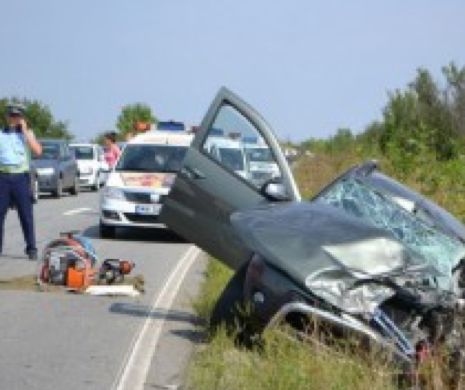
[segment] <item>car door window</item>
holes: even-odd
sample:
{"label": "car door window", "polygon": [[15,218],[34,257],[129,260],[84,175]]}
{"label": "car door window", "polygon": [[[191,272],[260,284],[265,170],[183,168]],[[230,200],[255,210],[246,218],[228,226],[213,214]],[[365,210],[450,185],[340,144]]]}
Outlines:
{"label": "car door window", "polygon": [[241,178],[258,190],[267,182],[271,180],[280,180],[282,175],[276,159],[271,149],[262,136],[257,128],[248,119],[232,106],[228,104],[223,104],[220,108],[207,133],[202,146],[202,151],[219,164],[231,174],[235,175]]}

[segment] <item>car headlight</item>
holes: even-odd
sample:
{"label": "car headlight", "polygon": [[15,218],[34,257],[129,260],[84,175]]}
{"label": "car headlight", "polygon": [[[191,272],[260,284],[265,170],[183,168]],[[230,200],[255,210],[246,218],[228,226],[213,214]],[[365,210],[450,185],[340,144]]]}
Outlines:
{"label": "car headlight", "polygon": [[55,171],[55,169],[51,167],[49,168],[37,168],[37,174],[40,175],[54,175]]}
{"label": "car headlight", "polygon": [[124,194],[122,190],[118,188],[114,187],[105,187],[103,194],[104,197],[106,198],[113,199],[124,200]]}

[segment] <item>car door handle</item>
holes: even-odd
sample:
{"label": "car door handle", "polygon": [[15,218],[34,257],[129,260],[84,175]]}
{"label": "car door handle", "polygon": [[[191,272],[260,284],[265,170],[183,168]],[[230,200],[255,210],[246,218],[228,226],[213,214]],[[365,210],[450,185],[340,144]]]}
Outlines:
{"label": "car door handle", "polygon": [[182,175],[183,174],[190,179],[193,180],[205,179],[206,177],[201,171],[196,168],[191,167],[187,166],[184,166],[181,171]]}

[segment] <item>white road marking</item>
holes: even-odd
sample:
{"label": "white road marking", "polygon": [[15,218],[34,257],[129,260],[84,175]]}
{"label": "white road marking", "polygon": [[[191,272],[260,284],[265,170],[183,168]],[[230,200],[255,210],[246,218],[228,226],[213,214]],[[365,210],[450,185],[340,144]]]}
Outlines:
{"label": "white road marking", "polygon": [[62,214],[65,216],[70,216],[78,214],[80,214],[88,212],[92,212],[94,210],[91,208],[87,208],[83,207],[85,208],[78,208],[70,210],[67,211]]}
{"label": "white road marking", "polygon": [[[174,300],[188,271],[200,253],[200,249],[192,245],[186,252],[171,273],[157,296],[151,306],[150,311],[140,330],[135,336],[130,348],[117,377],[112,387],[115,390],[143,390],[150,365],[158,343],[164,323]],[[165,313],[158,318],[153,314],[160,312]]]}

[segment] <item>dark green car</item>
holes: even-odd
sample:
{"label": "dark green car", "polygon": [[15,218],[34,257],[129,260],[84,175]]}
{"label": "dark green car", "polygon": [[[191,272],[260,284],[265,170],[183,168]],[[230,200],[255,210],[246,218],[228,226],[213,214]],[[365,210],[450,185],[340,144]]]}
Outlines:
{"label": "dark green car", "polygon": [[[380,172],[375,162],[369,162],[353,168],[331,183],[312,200],[302,201],[290,169],[270,126],[254,109],[226,88],[222,87],[204,118],[159,217],[168,227],[195,244],[236,271],[220,298],[212,315],[212,323],[234,323],[234,317],[242,317],[237,310],[237,304],[249,304],[256,319],[253,332],[259,332],[268,326],[285,321],[298,328],[304,328],[309,315],[316,317],[336,334],[353,333],[390,349],[403,361],[413,363],[422,352],[438,342],[450,342],[456,328],[464,297],[465,227],[455,218],[437,205]],[[256,172],[237,173],[209,150],[219,139],[236,141],[255,139],[260,148],[267,147],[278,169],[272,178],[263,174],[263,181],[258,181]],[[454,339],[453,348],[460,352],[462,343]]]}

